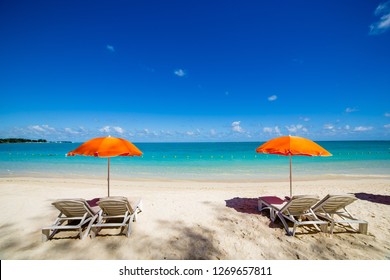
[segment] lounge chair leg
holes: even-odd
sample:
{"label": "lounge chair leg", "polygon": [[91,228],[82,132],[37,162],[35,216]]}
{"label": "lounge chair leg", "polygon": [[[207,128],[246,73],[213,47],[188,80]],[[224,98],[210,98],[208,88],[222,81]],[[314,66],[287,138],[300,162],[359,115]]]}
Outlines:
{"label": "lounge chair leg", "polygon": [[359,226],[359,232],[363,234],[366,234],[367,236],[368,230],[368,223],[360,223]]}
{"label": "lounge chair leg", "polygon": [[50,230],[48,229],[42,229],[42,242],[45,242],[49,240]]}
{"label": "lounge chair leg", "polygon": [[321,224],[320,227],[322,232],[327,233],[328,229],[327,231],[328,225],[326,224]]}
{"label": "lounge chair leg", "polygon": [[84,235],[83,235],[81,239],[83,239],[89,235],[93,224],[97,218],[97,216],[96,216],[94,217],[93,217],[88,225],[87,229],[86,230]]}
{"label": "lounge chair leg", "polygon": [[292,236],[295,236],[296,228],[297,224],[295,223],[294,222],[293,231],[291,233]]}
{"label": "lounge chair leg", "polygon": [[269,207],[270,211],[270,218],[273,223],[275,222],[276,216],[275,218],[276,212],[274,209],[270,208]]}
{"label": "lounge chair leg", "polygon": [[[280,220],[281,220],[284,227],[288,235],[293,236],[294,236],[295,231],[294,229],[294,232],[292,232],[290,231],[287,223],[282,215],[278,213],[279,214],[277,214]],[[295,228],[295,223],[294,226]]]}
{"label": "lounge chair leg", "polygon": [[263,205],[261,201],[259,199],[258,204],[258,210],[260,213],[263,209],[262,205],[263,207]]}
{"label": "lounge chair leg", "polygon": [[131,228],[131,223],[130,221],[127,227],[127,232],[126,236],[129,237],[131,233],[132,229]]}
{"label": "lounge chair leg", "polygon": [[97,236],[99,229],[100,228],[95,228],[97,227],[93,228],[92,228],[90,232],[90,235],[91,239],[95,238]]}
{"label": "lounge chair leg", "polygon": [[80,239],[80,240],[84,240],[82,239],[84,238],[81,226],[79,230],[79,235],[78,235]]}
{"label": "lounge chair leg", "polygon": [[333,222],[331,222],[330,230],[330,234],[332,235],[334,230],[334,227],[335,223]]}

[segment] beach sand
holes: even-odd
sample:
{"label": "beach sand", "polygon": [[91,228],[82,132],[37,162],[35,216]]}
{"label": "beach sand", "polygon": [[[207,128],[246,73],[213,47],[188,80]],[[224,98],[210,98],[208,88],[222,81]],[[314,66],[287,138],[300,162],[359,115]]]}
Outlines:
{"label": "beach sand", "polygon": [[105,196],[107,192],[106,180],[99,179],[36,178],[20,177],[0,178],[0,259],[5,260],[60,260],[89,259],[112,260],[127,259],[142,260],[187,259],[228,260],[293,260],[297,259],[314,260],[321,259],[342,260],[346,259],[359,260],[375,259],[380,260],[390,259],[390,180],[386,178],[343,178],[307,181],[295,181],[293,185],[294,194],[316,194],[322,197],[329,193],[355,193],[359,199],[347,208],[356,216],[369,222],[367,235],[346,231],[338,226],[333,235],[315,232],[299,227],[295,237],[287,236],[280,222],[272,223],[267,213],[258,213],[257,208],[257,197],[267,195],[276,195],[282,197],[289,194],[289,182],[243,182],[136,180],[123,181],[111,180],[111,194],[143,199],[143,212],[139,214],[137,222],[133,224],[133,232],[129,238],[114,235],[118,230],[106,230],[98,238],[81,240],[74,238],[76,232],[64,232],[47,242],[41,242],[41,228],[50,225],[58,215],[58,211],[51,205],[52,201],[62,198],[82,198],[89,199]]}

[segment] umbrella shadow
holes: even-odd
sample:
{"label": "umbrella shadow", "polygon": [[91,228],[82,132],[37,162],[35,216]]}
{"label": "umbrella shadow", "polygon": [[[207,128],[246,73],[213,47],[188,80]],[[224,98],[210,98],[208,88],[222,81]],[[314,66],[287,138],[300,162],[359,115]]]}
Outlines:
{"label": "umbrella shadow", "polygon": [[[269,228],[279,228],[283,229],[283,225],[277,216],[274,222],[271,221],[270,212],[265,210],[260,212],[258,209],[258,198],[244,198],[236,197],[225,201],[226,203],[226,207],[232,208],[241,213],[250,214],[255,214],[267,217],[270,219],[268,224]],[[295,235],[297,236],[310,234],[318,232],[314,227],[309,226],[305,226],[306,232],[296,232]],[[294,225],[289,221],[286,221],[291,228]],[[281,202],[280,198],[274,196],[277,202]]]}
{"label": "umbrella shadow", "polygon": [[375,194],[363,193],[355,193],[354,195],[358,198],[362,200],[366,200],[371,202],[383,204],[388,205],[390,205],[390,196],[384,195]]}
{"label": "umbrella shadow", "polygon": [[226,204],[226,207],[235,209],[237,212],[249,214],[261,214],[258,210],[258,198],[246,198],[237,197],[227,200],[225,200]]}

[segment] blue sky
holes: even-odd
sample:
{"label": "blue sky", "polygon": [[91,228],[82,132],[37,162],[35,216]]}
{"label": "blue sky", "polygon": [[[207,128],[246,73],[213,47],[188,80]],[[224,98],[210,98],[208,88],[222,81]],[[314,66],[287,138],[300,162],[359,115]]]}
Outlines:
{"label": "blue sky", "polygon": [[103,135],[112,135],[138,142],[171,141],[264,141],[280,135],[298,135],[316,140],[390,140],[390,1],[349,0],[345,1],[254,1],[203,0],[173,1],[87,0],[83,1],[23,0],[2,0],[0,4],[0,90],[1,94],[0,115],[0,138],[17,137],[80,141]]}

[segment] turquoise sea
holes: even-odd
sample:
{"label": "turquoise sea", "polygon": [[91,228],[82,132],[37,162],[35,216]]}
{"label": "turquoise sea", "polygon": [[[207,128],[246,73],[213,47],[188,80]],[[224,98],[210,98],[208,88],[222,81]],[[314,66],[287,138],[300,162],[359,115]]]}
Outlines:
{"label": "turquoise sea", "polygon": [[[283,156],[258,154],[254,151],[262,142],[226,142],[221,143],[134,143],[143,153],[143,157],[116,157],[111,159],[111,179],[155,179],[228,180],[287,180],[289,175],[289,158]],[[107,177],[107,159],[81,156],[68,157],[64,155],[82,143],[24,143],[22,144],[0,144],[0,177],[21,176],[35,176],[103,178]],[[293,157],[293,178],[298,179],[339,176],[364,177],[377,176],[390,178],[390,141],[323,141],[318,143],[332,153],[333,157],[313,157],[297,156]]]}

